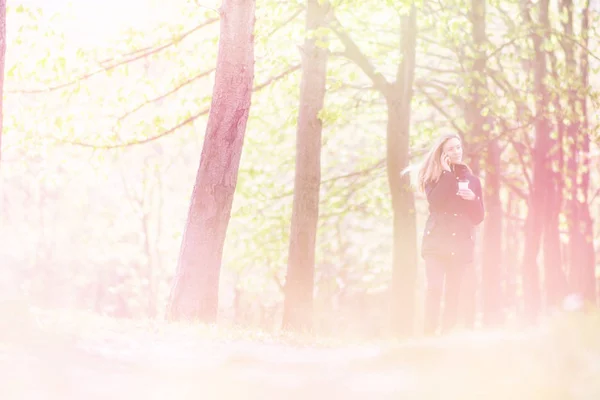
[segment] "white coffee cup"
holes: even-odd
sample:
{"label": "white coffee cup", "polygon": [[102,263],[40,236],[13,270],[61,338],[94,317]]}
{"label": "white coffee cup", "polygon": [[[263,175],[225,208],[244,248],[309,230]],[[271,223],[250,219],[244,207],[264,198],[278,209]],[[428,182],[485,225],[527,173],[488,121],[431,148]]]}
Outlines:
{"label": "white coffee cup", "polygon": [[465,190],[469,189],[469,181],[467,180],[463,180],[465,181],[460,181],[458,182],[458,186],[459,190]]}

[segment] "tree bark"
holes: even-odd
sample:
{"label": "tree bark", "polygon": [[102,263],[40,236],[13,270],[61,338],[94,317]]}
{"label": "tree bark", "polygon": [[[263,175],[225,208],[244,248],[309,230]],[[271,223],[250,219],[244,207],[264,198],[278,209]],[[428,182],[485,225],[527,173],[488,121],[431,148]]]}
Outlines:
{"label": "tree bark", "polygon": [[[505,231],[506,239],[504,243],[504,259],[506,267],[504,279],[505,284],[504,291],[504,306],[516,310],[520,308],[518,300],[518,270],[517,265],[520,258],[520,250],[519,243],[522,243],[522,233],[523,229],[519,226],[519,222],[513,219],[506,219],[505,226]],[[506,207],[506,214],[511,215],[518,215],[519,202],[515,194],[510,190],[508,194],[508,199]]]}
{"label": "tree bark", "polygon": [[504,259],[502,255],[503,221],[502,203],[500,197],[501,180],[500,171],[501,152],[497,139],[491,138],[484,154],[486,173],[485,179],[484,200],[486,208],[486,217],[483,228],[482,284],[483,297],[483,323],[488,326],[497,325],[503,322],[502,308],[504,295],[502,288],[504,274],[503,271]]}
{"label": "tree bark", "polygon": [[255,0],[224,0],[221,7],[220,36],[213,96],[206,133],[181,247],[178,264],[167,311],[167,319],[190,319],[205,322],[215,322],[217,317],[219,278],[224,243],[237,181],[239,165],[250,107],[254,75],[254,44]]}
{"label": "tree bark", "polygon": [[375,68],[350,37],[341,27],[338,21],[332,25],[345,48],[344,54],[351,60],[372,80],[373,88],[383,94],[387,107],[387,175],[391,196],[393,215],[393,238],[391,302],[391,325],[397,336],[410,336],[414,331],[414,315],[417,263],[417,245],[415,204],[408,174],[400,174],[409,163],[409,147],[411,111],[415,65],[417,28],[417,10],[413,2],[409,15],[401,16],[400,31],[401,36],[400,51],[402,60],[396,71],[396,79],[392,84]]}
{"label": "tree bark", "polygon": [[[549,155],[551,168],[549,172],[552,185],[548,187],[548,207],[545,220],[544,239],[544,259],[546,304],[551,307],[557,307],[566,293],[567,286],[566,277],[563,266],[563,253],[560,238],[560,223],[559,218],[563,203],[564,179],[565,168],[563,147],[565,143],[566,127],[564,122],[567,118],[561,100],[560,91],[553,96],[554,114],[557,132],[556,138],[551,138],[551,151]],[[553,51],[549,56],[554,84],[559,87],[562,80],[556,55]]]}
{"label": "tree bark", "polygon": [[2,147],[3,125],[3,98],[4,76],[5,67],[6,47],[6,0],[0,0],[0,162],[2,158]]}
{"label": "tree bark", "polygon": [[[486,62],[487,56],[484,47],[487,43],[486,26],[486,0],[471,0],[471,13],[472,33],[474,48],[474,60],[472,74],[470,108],[468,113],[472,130],[472,138],[475,142],[475,150],[471,157],[474,171],[478,170],[480,159],[479,153],[482,153],[485,176],[484,201],[486,205],[486,219],[483,225],[483,247],[481,263],[483,323],[488,326],[500,323],[502,318],[501,312],[502,282],[502,209],[500,197],[500,151],[498,140],[491,136],[491,129],[490,118],[486,118],[485,110],[487,102],[485,96],[488,90],[486,79]],[[466,309],[474,313],[475,309],[475,293],[471,293],[469,300],[474,304]],[[466,315],[467,325],[472,325],[474,321],[474,315]]]}
{"label": "tree bark", "polygon": [[[589,198],[590,176],[591,167],[590,162],[590,133],[587,103],[587,97],[585,94],[580,97],[580,106],[582,111],[583,123],[583,136],[581,142],[582,166],[581,191],[582,197],[579,203],[581,222],[580,229],[582,232],[581,252],[584,256],[579,268],[578,279],[578,291],[583,294],[584,298],[593,305],[597,305],[597,288],[595,272],[596,261],[596,257],[594,245],[594,222],[591,216],[589,205]],[[581,50],[581,76],[582,88],[589,88],[589,55],[587,51],[589,44],[590,1],[587,0],[582,13],[582,25],[581,29],[584,45]]]}
{"label": "tree bark", "polygon": [[301,77],[296,149],[296,164],[287,274],[284,291],[285,295],[284,302],[283,325],[284,329],[304,331],[312,329],[312,318],[316,241],[319,207],[319,196],[321,176],[321,146],[322,124],[319,114],[323,107],[326,90],[327,60],[328,51],[325,45],[328,39],[319,28],[324,26],[328,6],[316,0],[308,0],[306,22],[307,35],[302,50],[302,77]]}
{"label": "tree bark", "polygon": [[[589,39],[589,1],[586,1],[581,18],[581,34],[584,46],[580,56],[579,71],[577,71],[577,62],[573,43],[563,40],[568,77],[574,80],[574,84],[569,87],[569,122],[568,135],[569,143],[567,155],[568,174],[566,179],[569,192],[566,212],[569,235],[569,259],[570,269],[569,280],[571,291],[580,294],[589,302],[596,304],[595,261],[593,223],[589,209],[590,157],[590,138],[587,108],[587,89],[589,85],[589,64],[587,51]],[[561,5],[567,17],[563,25],[565,35],[573,37],[573,4],[571,0],[564,0]]]}
{"label": "tree bark", "polygon": [[414,319],[417,261],[416,218],[414,198],[411,188],[409,174],[399,174],[409,164],[409,158],[411,110],[416,54],[417,20],[417,10],[413,3],[409,15],[401,17],[401,47],[402,61],[398,67],[396,83],[387,87],[385,94],[388,115],[387,130],[387,172],[393,211],[393,255],[391,295],[392,329],[400,337],[413,335],[414,331]]}
{"label": "tree bark", "polygon": [[534,92],[536,99],[535,138],[533,154],[533,181],[529,198],[523,265],[523,276],[524,310],[527,321],[535,322],[541,310],[541,298],[539,268],[537,262],[542,236],[547,207],[547,190],[552,183],[549,172],[548,157],[550,149],[550,134],[551,128],[548,118],[548,111],[549,97],[545,82],[547,71],[546,54],[543,48],[543,27],[547,26],[548,14],[548,0],[540,0],[537,5],[539,12],[539,24],[534,24],[530,15],[531,3],[527,0],[523,0],[522,6],[523,18],[530,28],[534,51],[533,69],[534,83]]}

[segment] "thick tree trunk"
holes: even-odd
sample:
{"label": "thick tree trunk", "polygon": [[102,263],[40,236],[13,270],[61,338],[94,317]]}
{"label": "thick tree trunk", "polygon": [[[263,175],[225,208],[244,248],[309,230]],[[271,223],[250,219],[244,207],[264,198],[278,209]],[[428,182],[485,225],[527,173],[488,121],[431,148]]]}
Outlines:
{"label": "thick tree trunk", "polygon": [[321,35],[313,36],[324,25],[327,9],[316,0],[308,0],[306,29],[309,36],[306,37],[302,51],[302,72],[296,150],[296,166],[293,203],[284,305],[283,324],[284,329],[299,330],[307,330],[312,328],[312,317],[316,238],[319,208],[319,197],[321,174],[320,160],[322,125],[319,114],[323,107],[326,88],[327,49],[323,45],[328,39]]}
{"label": "thick tree trunk", "polygon": [[539,31],[547,25],[548,15],[548,0],[540,0],[538,5],[540,24],[533,24],[529,13],[531,5],[528,0],[524,0],[523,11],[525,22],[529,24],[534,48],[533,74],[534,78],[534,92],[536,99],[535,139],[533,153],[533,182],[529,199],[523,264],[524,308],[525,316],[529,322],[535,322],[541,310],[541,299],[539,269],[537,262],[543,232],[547,206],[547,191],[552,182],[549,172],[548,157],[550,149],[550,134],[551,128],[548,118],[548,109],[549,97],[545,82],[547,71],[546,54],[543,48],[543,34]]}
{"label": "thick tree trunk", "polygon": [[401,28],[401,45],[402,61],[398,69],[396,82],[385,90],[388,114],[387,133],[387,172],[393,210],[393,254],[391,300],[392,326],[394,332],[400,336],[408,336],[414,334],[414,318],[417,260],[416,219],[414,196],[411,190],[409,174],[399,174],[409,164],[409,147],[411,106],[415,65],[417,27],[416,20],[416,8],[413,4],[409,15],[402,17]]}
{"label": "thick tree trunk", "polygon": [[223,248],[237,180],[239,165],[251,101],[254,73],[254,48],[255,0],[224,0],[221,7],[220,36],[213,97],[200,163],[194,187],[180,253],[178,266],[171,293],[167,314],[168,319],[191,319],[214,323],[217,318],[219,278]]}

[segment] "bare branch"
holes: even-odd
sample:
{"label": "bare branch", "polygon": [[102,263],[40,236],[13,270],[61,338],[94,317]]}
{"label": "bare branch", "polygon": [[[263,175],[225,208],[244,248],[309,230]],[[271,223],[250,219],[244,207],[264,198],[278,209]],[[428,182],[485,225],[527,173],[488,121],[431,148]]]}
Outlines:
{"label": "bare branch", "polygon": [[[144,144],[151,142],[171,134],[183,127],[193,122],[200,117],[209,113],[210,108],[206,108],[188,118],[180,123],[165,131],[155,136],[137,140],[122,143],[107,145],[100,145],[77,141],[73,141],[61,139],[57,139],[60,143],[96,149],[105,149],[107,150],[127,147]],[[278,75],[277,75],[254,87],[252,92],[258,92],[274,82],[281,79],[299,69],[301,65],[294,65]]]}
{"label": "bare branch", "polygon": [[382,159],[375,163],[371,166],[364,169],[343,175],[337,176],[322,180],[321,184],[333,183],[339,180],[351,178],[366,175],[385,166],[386,159]]}
{"label": "bare branch", "polygon": [[433,72],[440,74],[461,74],[461,71],[457,69],[453,70],[447,69],[437,68],[432,66],[420,65],[416,65],[416,68],[427,70]]}
{"label": "bare branch", "polygon": [[423,84],[418,83],[416,82],[415,84],[422,94],[428,99],[429,103],[449,121],[457,132],[464,136],[466,133],[457,125],[455,121],[443,107],[425,90]]}
{"label": "bare branch", "polygon": [[305,9],[304,7],[301,7],[287,19],[280,24],[276,27],[270,32],[268,33],[268,37],[270,37],[274,35],[277,31],[285,26],[289,23],[291,22],[299,16]]}
{"label": "bare branch", "polygon": [[496,48],[490,54],[486,55],[486,60],[488,60],[493,57],[494,57],[499,53],[505,48],[513,44],[519,39],[526,37],[526,35],[522,35],[520,36],[516,36],[512,39],[500,45]]}
{"label": "bare branch", "polygon": [[149,50],[139,54],[135,52],[136,55],[103,67],[95,71],[83,75],[68,82],[54,86],[49,87],[42,89],[8,91],[9,93],[32,94],[50,92],[68,87],[99,74],[110,71],[120,66],[139,60],[148,56],[162,51],[178,43],[193,33],[219,20],[215,17],[214,19],[210,19],[190,30],[171,41],[161,46],[149,49]]}
{"label": "bare branch", "polygon": [[290,66],[290,67],[281,73],[268,79],[264,82],[260,84],[255,86],[253,90],[255,92],[257,92],[263,89],[272,83],[276,81],[280,80],[296,71],[300,69],[301,65],[297,63],[297,65]]}
{"label": "bare branch", "polygon": [[169,91],[163,94],[152,99],[147,100],[119,117],[116,122],[121,122],[132,114],[138,111],[144,107],[148,105],[162,100],[178,91],[182,88],[192,83],[197,80],[207,76],[216,70],[213,67],[213,69],[203,72],[181,83]]}
{"label": "bare branch", "polygon": [[155,136],[150,137],[138,140],[115,144],[105,145],[92,144],[78,141],[73,141],[58,139],[61,143],[96,149],[114,149],[128,147],[148,143],[156,140],[168,135],[189,124],[204,115],[208,114],[210,108],[207,108],[195,114],[169,129]]}
{"label": "bare branch", "polygon": [[220,15],[220,11],[219,10],[212,7],[206,6],[202,4],[201,3],[199,0],[196,0],[196,3],[198,7],[206,9],[213,11],[219,15]]}

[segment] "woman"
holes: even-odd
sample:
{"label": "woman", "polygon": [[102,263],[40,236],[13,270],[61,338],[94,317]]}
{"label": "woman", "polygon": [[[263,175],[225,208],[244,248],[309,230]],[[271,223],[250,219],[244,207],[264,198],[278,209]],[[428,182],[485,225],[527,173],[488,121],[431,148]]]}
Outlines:
{"label": "woman", "polygon": [[445,333],[455,325],[462,277],[467,266],[472,263],[474,256],[474,228],[483,221],[484,211],[480,181],[462,161],[463,151],[460,137],[455,134],[446,134],[441,137],[430,150],[418,172],[419,189],[426,194],[430,213],[423,236],[421,253],[426,265],[427,288],[425,310],[425,335],[435,334],[438,328],[442,296],[444,292],[444,309],[441,328]]}

